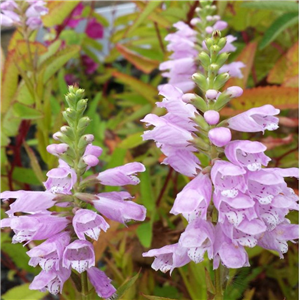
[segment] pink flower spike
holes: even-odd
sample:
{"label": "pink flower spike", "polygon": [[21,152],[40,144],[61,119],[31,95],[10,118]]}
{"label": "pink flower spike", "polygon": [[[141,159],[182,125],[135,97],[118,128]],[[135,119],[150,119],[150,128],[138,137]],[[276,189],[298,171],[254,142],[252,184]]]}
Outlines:
{"label": "pink flower spike", "polygon": [[101,231],[102,229],[105,233],[109,227],[108,223],[104,220],[105,219],[93,211],[88,209],[80,209],[76,211],[75,216],[74,216],[72,221],[73,227],[77,235],[80,240],[86,240],[85,235],[97,241]]}
{"label": "pink flower spike", "polygon": [[137,185],[140,181],[134,174],[145,171],[145,168],[143,164],[136,162],[132,163],[129,163],[122,166],[106,170],[98,174],[97,178],[100,182],[100,183],[104,185],[115,186],[121,186],[130,184],[133,185]]}
{"label": "pink flower spike", "polygon": [[83,240],[75,240],[75,241],[68,245],[65,249],[63,255],[63,259],[62,263],[63,267],[68,268],[72,268],[76,270],[77,272],[81,273],[85,271],[89,268],[95,266],[95,255],[93,246],[90,242]]}
{"label": "pink flower spike", "polygon": [[113,299],[114,293],[115,295],[116,289],[110,284],[111,280],[111,279],[106,276],[104,272],[95,267],[90,267],[92,268],[87,269],[87,273],[89,281],[93,285],[98,296],[105,299]]}
{"label": "pink flower spike", "polygon": [[204,118],[206,122],[210,125],[215,125],[219,122],[220,116],[220,115],[217,111],[213,110],[209,110],[204,113]]}
{"label": "pink flower spike", "polygon": [[231,131],[227,128],[223,127],[212,128],[208,133],[208,136],[210,140],[212,143],[213,144],[218,147],[222,147],[229,143],[232,137],[231,135]]}

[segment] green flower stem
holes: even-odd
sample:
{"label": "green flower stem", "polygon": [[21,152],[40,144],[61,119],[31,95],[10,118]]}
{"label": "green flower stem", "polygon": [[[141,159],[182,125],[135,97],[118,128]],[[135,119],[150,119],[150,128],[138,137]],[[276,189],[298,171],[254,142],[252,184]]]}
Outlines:
{"label": "green flower stem", "polygon": [[87,299],[88,289],[88,282],[87,273],[86,271],[82,273],[81,276],[82,293],[82,300],[86,300]]}
{"label": "green flower stem", "polygon": [[227,283],[227,277],[228,269],[224,266],[221,264],[220,264],[218,269],[217,269],[214,271],[215,275],[215,286],[216,292],[214,300],[223,300],[224,298],[224,291],[226,287]]}

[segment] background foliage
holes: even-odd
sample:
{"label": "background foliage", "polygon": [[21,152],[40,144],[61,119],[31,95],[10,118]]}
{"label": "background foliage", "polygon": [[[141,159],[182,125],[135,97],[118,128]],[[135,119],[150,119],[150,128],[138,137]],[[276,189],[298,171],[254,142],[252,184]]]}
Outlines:
{"label": "background foliage", "polygon": [[[164,159],[160,151],[152,142],[143,142],[141,136],[144,129],[139,120],[151,112],[162,114],[163,110],[156,107],[155,102],[160,100],[157,90],[158,84],[164,82],[158,69],[159,64],[168,58],[164,37],[175,29],[171,25],[180,20],[189,22],[198,4],[194,1],[133,1],[137,8],[135,12],[115,18],[109,32],[109,54],[102,60],[98,59],[102,49],[101,40],[93,39],[64,25],[80,1],[48,1],[49,14],[43,17],[45,41],[37,40],[35,32],[26,40],[18,31],[14,32],[9,42],[2,69],[1,154],[1,190],[31,189],[40,191],[47,170],[58,165],[57,159],[46,152],[46,147],[52,140],[52,135],[63,125],[61,114],[67,89],[66,80],[78,83],[90,100],[88,115],[92,120],[87,131],[95,135],[94,144],[103,147],[100,165],[93,171],[99,171],[133,161],[139,161],[145,164],[147,171],[141,175],[141,185],[129,187],[129,192],[136,195],[136,201],[147,208],[147,220],[140,224],[130,222],[126,228],[111,221],[109,232],[101,234],[99,241],[94,243],[98,266],[104,269],[118,289],[118,299],[210,299],[212,270],[208,260],[198,265],[192,263],[169,274],[153,271],[150,267],[152,260],[141,257],[143,251],[175,242],[183,229],[185,220],[178,216],[169,215],[169,211],[176,195],[189,180],[166,166],[158,164]],[[236,133],[235,137],[262,141],[268,148],[267,155],[273,158],[271,167],[297,167],[298,155],[298,69],[299,60],[298,29],[298,3],[291,1],[217,1],[218,12],[229,25],[225,33],[237,36],[237,51],[230,56],[230,61],[239,60],[245,63],[242,79],[231,79],[228,85],[239,85],[245,89],[244,94],[224,110],[223,119],[251,107],[269,103],[281,109],[280,120],[280,129],[274,132],[249,134]],[[279,299],[298,299],[298,244],[291,244],[283,261],[275,253],[256,247],[248,250],[251,267],[231,271],[226,299],[238,300]],[[38,271],[27,264],[27,247],[11,244],[10,231],[4,230],[1,241],[3,274],[2,281],[2,299],[55,299],[45,293],[28,290],[28,284]],[[96,14],[93,3],[84,8],[78,18],[85,20],[94,18],[108,29],[109,23],[106,17]],[[76,291],[69,280],[60,299],[76,299]],[[85,54],[98,66],[91,74],[87,73],[82,58]],[[297,222],[298,214],[293,212],[289,216],[293,223]],[[291,180],[290,184],[298,194],[297,182]],[[1,212],[3,217],[7,204],[3,204]],[[113,191],[110,186],[104,191]]]}

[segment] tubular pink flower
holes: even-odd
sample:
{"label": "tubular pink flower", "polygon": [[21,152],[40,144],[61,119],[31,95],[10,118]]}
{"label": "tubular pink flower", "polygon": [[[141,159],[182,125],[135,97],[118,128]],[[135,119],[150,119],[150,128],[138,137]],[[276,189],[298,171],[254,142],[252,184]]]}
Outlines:
{"label": "tubular pink flower", "polygon": [[111,284],[110,285],[111,279],[106,276],[104,272],[94,267],[90,267],[92,268],[87,269],[87,273],[90,283],[94,286],[95,290],[99,297],[107,299],[111,298],[112,300],[116,290]]}
{"label": "tubular pink flower", "polygon": [[108,192],[106,193],[101,193],[97,195],[100,200],[94,200],[93,203],[94,207],[102,214],[106,217],[110,219],[121,223],[125,223],[131,220],[144,221],[146,214],[146,210],[144,206],[137,204],[132,201],[124,201],[124,199],[130,199],[132,198],[130,194],[126,192]]}
{"label": "tubular pink flower", "polygon": [[131,185],[135,185],[139,184],[140,180],[135,176],[134,175],[139,172],[143,172],[146,170],[145,169],[144,165],[140,163],[135,162],[133,163],[129,163],[122,166],[109,169],[102,172],[98,174],[97,178],[100,182],[100,183],[104,185],[115,186],[121,186],[131,184]]}
{"label": "tubular pink flower", "polygon": [[147,252],[142,254],[144,258],[145,257],[155,257],[155,259],[152,264],[151,267],[155,270],[161,270],[161,272],[165,273],[169,271],[171,271],[172,272],[174,268],[177,268],[185,265],[190,262],[190,259],[187,254],[187,249],[184,248],[177,243],[176,244],[168,245],[163,247],[159,249],[153,249]]}
{"label": "tubular pink flower", "polygon": [[211,182],[208,176],[200,173],[184,187],[182,191],[178,194],[176,198],[173,206],[170,212],[176,215],[180,213],[186,218],[189,222],[197,218],[206,219],[207,209],[211,200],[212,186]]}
{"label": "tubular pink flower", "polygon": [[55,270],[59,271],[61,263],[62,255],[65,248],[70,242],[70,234],[67,232],[63,232],[55,235],[45,241],[41,244],[26,252],[30,258],[29,265],[34,267],[39,264],[41,268],[45,271]]}
{"label": "tubular pink flower", "polygon": [[39,290],[43,292],[47,290],[52,294],[57,295],[55,294],[62,293],[63,286],[65,282],[71,275],[71,270],[63,267],[59,267],[61,268],[57,271],[41,271],[40,274],[35,277],[29,287],[29,289],[34,290]]}
{"label": "tubular pink flower", "polygon": [[251,109],[247,111],[237,115],[233,117],[228,120],[229,128],[239,131],[246,132],[257,132],[261,131],[264,133],[265,130],[269,130],[272,131],[278,129],[278,123],[279,119],[273,116],[279,114],[280,110],[275,108],[271,105],[264,105],[264,106]]}
{"label": "tubular pink flower", "polygon": [[89,268],[94,266],[95,264],[95,255],[94,251],[93,246],[90,242],[83,240],[75,240],[75,241],[68,245],[65,249],[63,255],[62,265],[66,268],[70,268],[70,267],[74,269],[78,272],[81,273],[85,271]]}
{"label": "tubular pink flower", "polygon": [[263,153],[267,149],[266,146],[259,142],[253,141],[249,141],[235,140],[237,141],[232,141],[227,144],[225,148],[225,154],[229,161],[235,164],[246,168],[250,171],[256,171],[261,169],[261,165],[267,166],[271,159]]}
{"label": "tubular pink flower", "polygon": [[110,227],[108,223],[104,220],[105,219],[96,213],[88,209],[80,209],[76,211],[75,216],[74,216],[72,221],[73,227],[79,239],[84,240],[86,239],[85,236],[86,235],[91,238],[97,241],[101,231],[102,229],[105,233],[109,227]]}

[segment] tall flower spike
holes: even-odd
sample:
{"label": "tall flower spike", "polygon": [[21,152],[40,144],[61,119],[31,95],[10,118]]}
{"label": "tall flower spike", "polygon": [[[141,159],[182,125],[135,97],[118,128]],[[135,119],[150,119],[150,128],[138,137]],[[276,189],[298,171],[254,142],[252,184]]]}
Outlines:
{"label": "tall flower spike", "polygon": [[[279,110],[270,105],[254,108],[221,122],[219,112],[231,99],[242,96],[243,91],[238,85],[221,90],[231,76],[241,77],[240,69],[245,64],[238,62],[225,64],[228,57],[228,51],[234,51],[235,47],[231,44],[236,38],[230,36],[223,38],[220,31],[227,25],[220,21],[220,17],[212,15],[215,8],[210,0],[200,0],[201,8],[196,9],[198,16],[191,21],[198,33],[195,39],[194,32],[192,43],[187,44],[187,35],[180,36],[179,31],[167,38],[177,42],[169,47],[174,51],[173,60],[162,64],[170,69],[168,76],[175,74],[174,85],[166,84],[159,87],[160,92],[165,98],[157,106],[166,108],[168,113],[161,117],[151,114],[146,116],[142,121],[154,126],[153,131],[146,131],[143,136],[144,140],[152,139],[167,157],[165,161],[177,171],[193,178],[176,197],[171,213],[183,215],[188,220],[188,225],[180,236],[178,243],[151,250],[142,255],[146,257],[155,257],[152,268],[166,272],[186,264],[191,260],[197,263],[202,261],[206,251],[209,259],[213,259],[216,299],[223,299],[222,284],[227,280],[221,275],[226,273],[218,268],[239,268],[249,266],[249,259],[245,247],[254,247],[258,245],[266,249],[278,251],[281,258],[288,250],[288,241],[294,241],[298,236],[298,225],[292,225],[286,217],[290,211],[298,209],[298,196],[285,184],[284,177],[298,177],[298,169],[262,168],[268,165],[270,159],[264,152],[267,148],[259,142],[243,140],[232,141],[231,129],[244,132],[256,132],[277,129]],[[201,95],[189,93],[184,95],[178,88],[175,71],[183,70],[185,88],[189,69],[174,68],[186,60],[190,64],[192,52],[188,45],[197,44],[197,49],[201,49],[198,58],[202,67],[191,78],[201,91]],[[197,168],[198,153],[208,156],[209,164]],[[185,151],[188,168],[183,166],[183,161],[180,155],[174,155],[180,151]],[[186,49],[178,51],[180,45],[186,45]],[[206,38],[207,32],[212,32],[211,37]],[[187,32],[186,25],[181,27]]]}
{"label": "tall flower spike", "polygon": [[[146,210],[143,206],[123,199],[134,199],[128,192],[108,192],[95,195],[87,193],[84,189],[89,185],[99,184],[113,186],[135,185],[139,183],[137,173],[145,171],[145,167],[140,163],[130,163],[89,176],[84,178],[86,170],[98,164],[102,149],[92,144],[94,136],[90,134],[85,134],[85,130],[91,120],[83,115],[87,107],[87,100],[83,98],[84,90],[70,86],[66,99],[68,106],[63,113],[64,118],[67,124],[63,126],[52,136],[60,143],[47,146],[47,151],[59,158],[59,166],[47,172],[48,178],[44,184],[47,191],[42,192],[22,191],[11,192],[7,191],[0,194],[0,198],[6,200],[10,198],[16,199],[7,212],[9,218],[4,218],[0,223],[0,227],[10,227],[15,233],[12,242],[28,242],[31,248],[27,253],[30,258],[29,265],[34,266],[40,265],[43,270],[33,280],[29,288],[43,291],[47,290],[54,295],[61,293],[65,282],[71,275],[72,269],[80,273],[82,284],[76,286],[78,291],[85,295],[92,292],[84,289],[88,284],[88,278],[95,289],[93,297],[97,294],[101,297],[110,298],[115,294],[115,288],[110,284],[111,280],[101,271],[95,267],[95,255],[93,245],[87,239],[98,240],[101,230],[103,235],[109,229],[109,225],[103,216],[92,210],[93,206],[107,218],[124,223],[130,220],[136,220],[143,221],[146,216]],[[41,244],[35,246],[33,241],[42,240]],[[48,209],[59,206],[59,210],[52,211]],[[25,212],[27,215],[18,215]]]}

